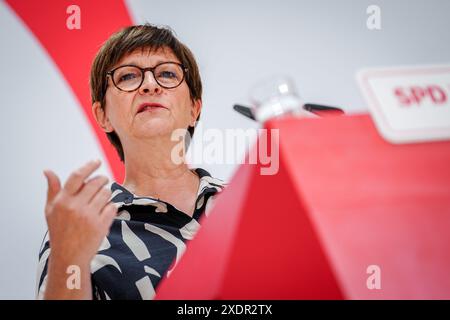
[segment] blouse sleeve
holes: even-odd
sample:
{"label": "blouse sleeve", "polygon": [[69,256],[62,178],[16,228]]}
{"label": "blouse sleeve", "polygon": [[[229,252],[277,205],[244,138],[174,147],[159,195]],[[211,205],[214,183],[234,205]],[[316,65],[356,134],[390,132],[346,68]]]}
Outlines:
{"label": "blouse sleeve", "polygon": [[39,251],[39,260],[37,269],[36,290],[36,299],[43,301],[46,287],[47,279],[48,260],[50,253],[50,244],[49,240],[48,231],[47,231],[44,237],[41,247]]}

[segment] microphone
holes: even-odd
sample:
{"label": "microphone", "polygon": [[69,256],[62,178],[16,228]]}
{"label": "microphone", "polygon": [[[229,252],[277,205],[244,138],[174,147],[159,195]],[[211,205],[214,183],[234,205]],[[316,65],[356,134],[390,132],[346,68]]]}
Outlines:
{"label": "microphone", "polygon": [[[303,105],[303,109],[307,110],[308,111],[317,115],[322,115],[328,113],[340,114],[340,115],[344,114],[344,110],[338,107],[322,105],[318,104],[307,103]],[[246,106],[239,104],[234,104],[233,109],[239,113],[252,120],[256,120],[255,116],[251,107]]]}

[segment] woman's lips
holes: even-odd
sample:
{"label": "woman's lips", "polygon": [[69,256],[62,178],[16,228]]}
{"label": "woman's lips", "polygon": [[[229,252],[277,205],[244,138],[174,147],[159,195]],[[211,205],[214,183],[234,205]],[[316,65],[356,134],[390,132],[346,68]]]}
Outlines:
{"label": "woman's lips", "polygon": [[146,111],[153,111],[163,109],[167,109],[167,108],[160,104],[156,103],[144,103],[140,105],[138,109],[137,114]]}

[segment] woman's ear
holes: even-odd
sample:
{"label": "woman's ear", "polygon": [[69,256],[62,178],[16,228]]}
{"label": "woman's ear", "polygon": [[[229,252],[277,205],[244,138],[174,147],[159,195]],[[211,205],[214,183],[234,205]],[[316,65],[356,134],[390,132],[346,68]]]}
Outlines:
{"label": "woman's ear", "polygon": [[196,99],[198,100],[193,100],[193,104],[191,110],[191,119],[190,126],[193,127],[194,127],[199,116],[202,108],[202,100],[200,99]]}
{"label": "woman's ear", "polygon": [[105,110],[101,107],[101,103],[99,102],[95,102],[92,106],[92,112],[95,119],[97,123],[103,130],[104,131],[108,133],[114,131],[114,130],[106,114]]}

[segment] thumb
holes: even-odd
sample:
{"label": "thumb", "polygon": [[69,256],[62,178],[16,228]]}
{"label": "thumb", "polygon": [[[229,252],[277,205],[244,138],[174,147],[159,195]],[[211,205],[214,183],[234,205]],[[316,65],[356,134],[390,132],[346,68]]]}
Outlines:
{"label": "thumb", "polygon": [[48,185],[47,198],[47,203],[48,203],[52,202],[55,197],[60,190],[61,189],[61,185],[60,181],[58,177],[53,171],[49,170],[44,170],[43,172],[47,180]]}

